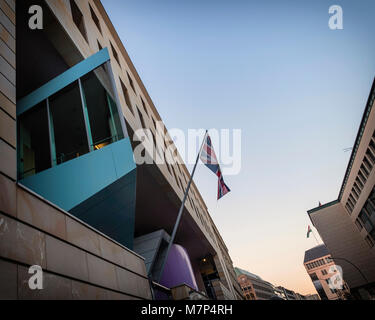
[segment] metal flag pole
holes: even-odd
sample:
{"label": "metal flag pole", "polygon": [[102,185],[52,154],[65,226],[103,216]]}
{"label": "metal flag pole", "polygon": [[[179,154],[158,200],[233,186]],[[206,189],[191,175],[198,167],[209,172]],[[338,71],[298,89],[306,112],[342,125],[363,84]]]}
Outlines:
{"label": "metal flag pole", "polygon": [[318,246],[319,244],[319,243],[316,237],[315,232],[311,229],[313,235],[317,243]]}
{"label": "metal flag pole", "polygon": [[166,254],[164,258],[160,273],[158,279],[158,283],[160,283],[164,270],[170,250],[175,239],[178,227],[180,223],[182,217],[183,211],[188,194],[193,178],[194,174],[196,170],[199,159],[208,133],[207,129],[199,151],[199,152],[197,156],[195,165],[193,170],[188,184],[180,207],[175,225],[168,245]]}

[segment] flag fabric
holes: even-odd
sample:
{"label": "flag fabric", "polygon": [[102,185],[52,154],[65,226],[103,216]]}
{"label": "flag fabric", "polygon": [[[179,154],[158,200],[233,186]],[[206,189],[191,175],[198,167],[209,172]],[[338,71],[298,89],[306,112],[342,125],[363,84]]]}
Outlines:
{"label": "flag fabric", "polygon": [[228,193],[230,192],[230,191],[229,187],[225,184],[221,170],[215,153],[213,148],[211,139],[209,135],[207,134],[204,142],[200,156],[201,161],[218,177],[218,200],[220,199]]}
{"label": "flag fabric", "polygon": [[312,231],[311,227],[309,226],[308,225],[307,238],[309,238],[310,234]]}

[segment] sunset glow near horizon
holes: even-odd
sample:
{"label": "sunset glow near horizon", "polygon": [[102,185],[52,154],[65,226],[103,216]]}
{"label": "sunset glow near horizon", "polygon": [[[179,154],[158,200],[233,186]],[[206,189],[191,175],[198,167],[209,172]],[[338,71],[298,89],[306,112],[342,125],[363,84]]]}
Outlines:
{"label": "sunset glow near horizon", "polygon": [[[229,250],[234,266],[250,271],[277,286],[281,285],[302,294],[317,293],[303,265],[304,251],[317,245],[313,236],[306,238],[307,227],[311,224],[306,211],[317,206],[337,199],[350,155],[343,149],[352,148],[375,74],[375,44],[373,40],[375,21],[372,16],[375,8],[375,1],[276,1],[230,1],[213,0],[203,1],[141,0],[136,1],[101,0],[152,99],[168,129],[177,128],[184,130],[204,128],[229,129],[242,129],[242,169],[240,174],[224,178],[233,192],[216,202],[217,179],[203,165],[199,166],[194,179]],[[332,30],[328,28],[329,7],[334,4],[341,5],[344,15],[344,30]]]}

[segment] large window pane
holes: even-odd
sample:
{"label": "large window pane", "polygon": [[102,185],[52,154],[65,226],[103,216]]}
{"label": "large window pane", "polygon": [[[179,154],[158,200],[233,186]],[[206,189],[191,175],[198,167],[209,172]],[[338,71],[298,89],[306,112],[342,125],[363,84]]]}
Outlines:
{"label": "large window pane", "polygon": [[51,159],[49,137],[48,119],[46,101],[44,101],[19,117],[18,127],[19,141],[19,178],[22,179],[47,169],[51,167]]}
{"label": "large window pane", "polygon": [[96,76],[94,72],[92,72],[82,78],[82,84],[88,115],[94,149],[99,149],[124,137],[123,135],[116,105],[102,85]]}
{"label": "large window pane", "polygon": [[83,155],[89,152],[87,136],[83,113],[81,98],[78,82],[76,81],[70,85],[49,98],[50,108],[53,126],[57,164],[60,164]]}

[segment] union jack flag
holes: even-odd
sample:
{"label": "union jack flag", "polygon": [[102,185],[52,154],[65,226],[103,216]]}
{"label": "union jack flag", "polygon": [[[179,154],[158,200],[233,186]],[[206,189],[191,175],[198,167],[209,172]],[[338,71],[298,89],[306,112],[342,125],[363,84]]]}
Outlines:
{"label": "union jack flag", "polygon": [[227,185],[224,182],[223,176],[220,167],[215,153],[213,148],[211,139],[209,135],[207,133],[200,156],[201,161],[218,177],[218,200],[231,191]]}

